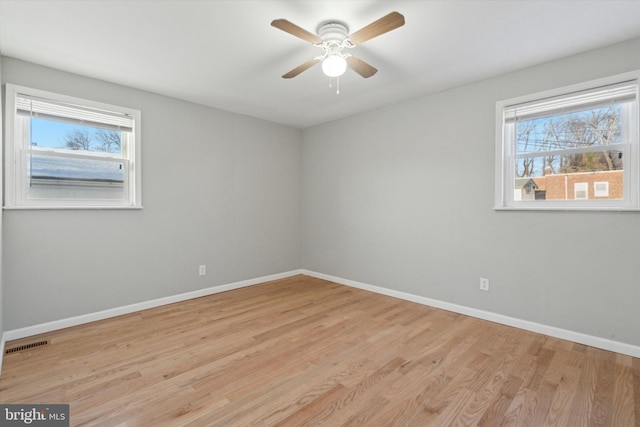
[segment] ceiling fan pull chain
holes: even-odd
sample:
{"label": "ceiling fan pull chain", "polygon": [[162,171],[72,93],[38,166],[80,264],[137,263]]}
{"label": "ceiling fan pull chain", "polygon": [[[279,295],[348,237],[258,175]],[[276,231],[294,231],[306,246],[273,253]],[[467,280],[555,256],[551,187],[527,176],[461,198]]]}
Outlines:
{"label": "ceiling fan pull chain", "polygon": [[[339,95],[340,93],[340,76],[336,77],[336,94]],[[329,77],[329,88],[333,88],[333,77]]]}
{"label": "ceiling fan pull chain", "polygon": [[[337,76],[336,79],[336,85],[337,91],[336,89],[336,94],[338,94],[340,93],[339,88],[339,76]],[[333,77],[329,77],[329,88],[332,88],[333,86],[332,81],[333,83]]]}

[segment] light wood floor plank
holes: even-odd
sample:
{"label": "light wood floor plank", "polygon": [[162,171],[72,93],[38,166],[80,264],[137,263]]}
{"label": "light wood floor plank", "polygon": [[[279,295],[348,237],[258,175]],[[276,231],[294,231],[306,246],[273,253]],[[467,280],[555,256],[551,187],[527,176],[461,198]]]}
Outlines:
{"label": "light wood floor plank", "polygon": [[7,348],[47,338],[50,344],[5,355],[0,387],[0,400],[4,403],[70,403],[72,426],[300,426],[309,425],[346,426],[599,426],[640,426],[640,360],[626,356],[304,276],[294,277],[169,305],[7,343]]}

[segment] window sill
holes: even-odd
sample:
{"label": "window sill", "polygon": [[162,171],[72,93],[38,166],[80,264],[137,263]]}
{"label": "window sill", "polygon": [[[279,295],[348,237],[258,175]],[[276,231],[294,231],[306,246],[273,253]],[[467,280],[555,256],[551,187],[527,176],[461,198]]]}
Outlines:
{"label": "window sill", "polygon": [[640,212],[640,208],[632,207],[562,207],[540,206],[538,207],[494,207],[493,210],[498,212],[503,211],[546,211],[569,212]]}

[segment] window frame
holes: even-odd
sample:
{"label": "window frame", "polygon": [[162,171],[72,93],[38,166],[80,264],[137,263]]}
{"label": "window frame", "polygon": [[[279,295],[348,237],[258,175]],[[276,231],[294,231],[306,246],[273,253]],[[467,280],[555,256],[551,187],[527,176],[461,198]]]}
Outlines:
{"label": "window frame", "polygon": [[[141,178],[141,111],[129,108],[8,83],[5,86],[6,107],[5,118],[5,145],[4,149],[5,169],[5,195],[2,209],[142,209]],[[27,167],[19,163],[24,151],[24,139],[28,133],[21,124],[17,108],[17,99],[19,95],[43,99],[56,103],[64,103],[86,108],[114,112],[131,116],[133,121],[132,129],[126,143],[123,141],[122,157],[118,160],[123,163],[126,170],[124,182],[120,186],[124,188],[125,199],[93,198],[61,198],[29,199],[26,194]],[[63,150],[50,149],[44,150],[36,149],[42,154],[53,157],[57,156],[92,160],[117,161],[115,157],[88,154],[70,153],[66,155],[61,154]],[[81,189],[98,186],[94,181],[85,182],[65,182],[66,187],[75,186]],[[56,185],[52,180],[51,185]]]}
{"label": "window frame", "polygon": [[[527,211],[546,210],[627,211],[640,211],[640,70],[637,70],[612,76],[504,100],[496,102],[495,123],[496,127],[495,150],[495,189],[494,210],[523,210]],[[516,105],[536,102],[552,98],[567,97],[578,92],[594,90],[600,87],[609,86],[631,82],[635,85],[635,99],[632,111],[632,123],[625,127],[626,133],[624,144],[617,144],[601,149],[606,151],[611,147],[622,148],[624,152],[624,197],[620,200],[604,200],[595,198],[586,200],[548,200],[520,201],[514,200],[515,178],[515,141],[508,143],[506,133],[505,109]],[[585,151],[598,151],[598,147],[582,150]]]}

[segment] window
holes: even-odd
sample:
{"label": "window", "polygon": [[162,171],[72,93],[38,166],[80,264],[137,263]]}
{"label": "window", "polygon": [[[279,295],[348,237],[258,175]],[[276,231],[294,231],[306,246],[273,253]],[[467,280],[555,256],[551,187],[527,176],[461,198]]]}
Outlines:
{"label": "window", "polygon": [[609,184],[608,180],[603,182],[594,182],[594,197],[609,197]]}
{"label": "window", "polygon": [[[639,190],[638,95],[639,71],[556,90],[499,102],[496,106],[496,209],[640,209],[638,194]],[[528,196],[531,188],[535,189],[535,197]]]}
{"label": "window", "polygon": [[140,157],[140,115],[139,111],[8,84],[6,88],[7,117],[5,203],[6,208],[141,208]]}
{"label": "window", "polygon": [[574,199],[578,200],[581,199],[583,200],[588,199],[588,183],[584,182],[574,183]]}

